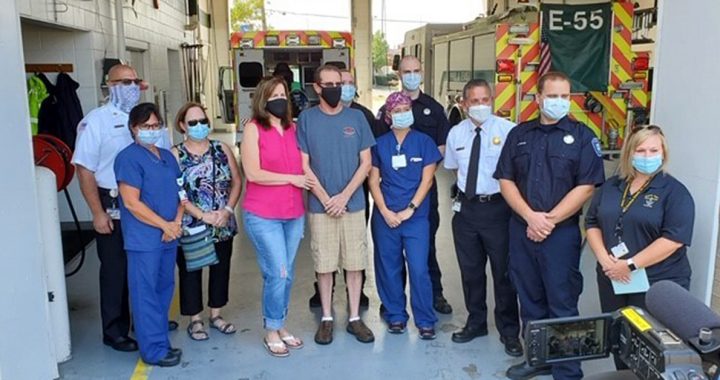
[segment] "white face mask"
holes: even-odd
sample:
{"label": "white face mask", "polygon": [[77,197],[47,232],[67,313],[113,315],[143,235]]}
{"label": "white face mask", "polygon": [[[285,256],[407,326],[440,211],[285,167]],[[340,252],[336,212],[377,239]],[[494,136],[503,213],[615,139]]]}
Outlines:
{"label": "white face mask", "polygon": [[487,105],[479,104],[481,105],[474,105],[468,108],[468,116],[474,120],[479,123],[483,123],[491,117],[492,113],[492,108]]}

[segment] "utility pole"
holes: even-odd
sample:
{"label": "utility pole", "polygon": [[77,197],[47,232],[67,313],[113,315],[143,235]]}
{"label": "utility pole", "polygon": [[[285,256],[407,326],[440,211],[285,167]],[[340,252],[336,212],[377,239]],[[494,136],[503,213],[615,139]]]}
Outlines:
{"label": "utility pole", "polygon": [[263,31],[267,30],[267,21],[265,4],[265,0],[261,0],[261,4],[262,20],[262,29]]}

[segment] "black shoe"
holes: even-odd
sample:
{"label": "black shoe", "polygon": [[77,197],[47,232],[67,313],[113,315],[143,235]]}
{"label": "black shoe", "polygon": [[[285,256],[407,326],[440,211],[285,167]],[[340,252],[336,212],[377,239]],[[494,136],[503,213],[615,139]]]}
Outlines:
{"label": "black shoe", "polygon": [[121,337],[114,339],[104,337],[102,342],[106,345],[109,346],[115,350],[123,352],[130,352],[137,351],[138,347],[137,342],[133,339],[129,337]]}
{"label": "black shoe", "polygon": [[500,337],[500,341],[504,344],[505,352],[507,355],[515,357],[519,357],[523,355],[523,348],[521,343],[519,339],[515,337]]}
{"label": "black shoe", "polygon": [[181,354],[174,353],[171,348],[164,358],[154,363],[150,363],[146,362],[148,364],[161,367],[171,367],[175,366],[179,364],[181,360]]}
{"label": "black shoe", "polygon": [[368,308],[369,306],[369,299],[365,294],[361,292],[359,303],[359,306],[364,308]]}
{"label": "black shoe", "polygon": [[469,342],[475,338],[488,335],[488,331],[487,328],[476,328],[465,326],[460,330],[453,333],[451,340],[456,343],[464,343]]}
{"label": "black shoe", "polygon": [[179,348],[175,348],[171,347],[170,350],[170,352],[176,355],[182,355],[182,350]]}
{"label": "black shoe", "polygon": [[453,310],[451,306],[444,297],[444,296],[441,295],[434,298],[434,300],[433,307],[436,312],[443,314],[451,314]]}
{"label": "black shoe", "polygon": [[511,366],[506,372],[506,377],[512,380],[524,380],[531,379],[537,376],[546,375],[550,375],[552,372],[552,366],[530,367],[524,362],[519,364]]}
{"label": "black shoe", "polygon": [[426,327],[424,328],[419,328],[419,335],[420,339],[425,340],[434,340],[436,337],[435,331],[433,327]]}

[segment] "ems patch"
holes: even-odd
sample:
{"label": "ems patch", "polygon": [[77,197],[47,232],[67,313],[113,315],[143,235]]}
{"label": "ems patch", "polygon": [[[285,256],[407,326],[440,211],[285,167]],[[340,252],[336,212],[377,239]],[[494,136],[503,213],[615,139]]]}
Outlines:
{"label": "ems patch", "polygon": [[77,130],[78,134],[79,133],[84,131],[85,130],[87,126],[87,122],[82,122],[78,125]]}
{"label": "ems patch", "polygon": [[596,154],[598,157],[602,157],[602,149],[600,143],[600,142],[597,137],[593,138],[591,142],[594,150]]}
{"label": "ems patch", "polygon": [[343,129],[343,133],[345,136],[346,137],[351,137],[355,135],[355,129],[351,127],[344,127]]}
{"label": "ems patch", "polygon": [[658,196],[654,194],[648,194],[644,196],[645,202],[643,206],[647,208],[652,208],[655,203],[659,200],[659,196]]}

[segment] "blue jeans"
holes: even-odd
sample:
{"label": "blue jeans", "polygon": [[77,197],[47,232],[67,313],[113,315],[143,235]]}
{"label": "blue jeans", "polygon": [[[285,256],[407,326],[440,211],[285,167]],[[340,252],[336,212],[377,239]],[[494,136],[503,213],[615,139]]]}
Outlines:
{"label": "blue jeans", "polygon": [[244,210],[243,215],[244,228],[256,250],[258,264],[263,276],[263,310],[264,328],[268,330],[278,330],[284,326],[287,315],[294,273],[294,262],[299,245],[304,233],[304,216],[294,219],[266,219]]}

